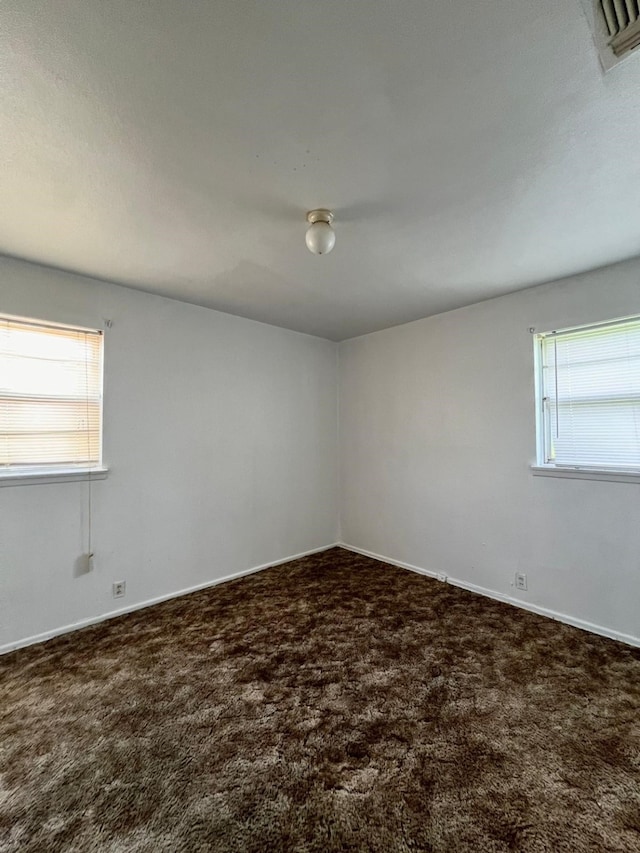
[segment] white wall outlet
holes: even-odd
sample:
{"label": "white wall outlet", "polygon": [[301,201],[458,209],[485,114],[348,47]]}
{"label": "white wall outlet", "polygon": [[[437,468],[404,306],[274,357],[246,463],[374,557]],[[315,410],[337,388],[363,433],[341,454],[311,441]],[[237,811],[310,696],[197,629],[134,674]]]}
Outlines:
{"label": "white wall outlet", "polygon": [[126,590],[126,582],[124,581],[113,582],[112,589],[113,597],[116,598],[124,597]]}
{"label": "white wall outlet", "polygon": [[444,573],[438,573],[437,575],[437,579],[441,582],[447,582],[447,575]]}
{"label": "white wall outlet", "polygon": [[515,586],[517,589],[526,591],[528,589],[527,584],[527,577],[526,573],[516,572],[515,575]]}

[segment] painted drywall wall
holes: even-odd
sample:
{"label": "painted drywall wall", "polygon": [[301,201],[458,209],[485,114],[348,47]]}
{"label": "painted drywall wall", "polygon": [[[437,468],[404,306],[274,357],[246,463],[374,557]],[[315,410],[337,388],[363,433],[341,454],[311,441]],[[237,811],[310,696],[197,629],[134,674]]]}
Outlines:
{"label": "painted drywall wall", "polygon": [[[151,295],[9,259],[0,259],[0,312],[96,327],[112,321],[105,334],[104,413],[104,458],[111,471],[107,480],[92,483],[92,532],[95,566],[89,574],[77,573],[76,560],[87,548],[88,485],[84,482],[0,487],[0,648],[129,606],[333,543],[337,540],[336,345],[331,342]],[[125,578],[127,597],[113,601],[111,583]]]}
{"label": "painted drywall wall", "polygon": [[[533,477],[529,467],[535,459],[535,422],[532,327],[543,331],[640,313],[640,259],[344,342],[340,346],[340,397],[342,540],[347,544],[479,587],[490,593],[522,601],[527,606],[555,612],[618,636],[640,638],[640,484]],[[516,592],[512,585],[515,571],[528,573],[528,592]]]}

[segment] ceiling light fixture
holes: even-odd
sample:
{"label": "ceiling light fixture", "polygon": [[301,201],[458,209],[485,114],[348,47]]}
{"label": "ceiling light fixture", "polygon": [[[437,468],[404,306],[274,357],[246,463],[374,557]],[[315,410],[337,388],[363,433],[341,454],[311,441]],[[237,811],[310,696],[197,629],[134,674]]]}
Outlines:
{"label": "ceiling light fixture", "polygon": [[308,212],[306,217],[308,222],[311,223],[307,230],[305,239],[308,249],[313,253],[319,255],[329,253],[334,247],[336,240],[336,236],[332,226],[334,216],[332,212],[326,209],[317,209]]}

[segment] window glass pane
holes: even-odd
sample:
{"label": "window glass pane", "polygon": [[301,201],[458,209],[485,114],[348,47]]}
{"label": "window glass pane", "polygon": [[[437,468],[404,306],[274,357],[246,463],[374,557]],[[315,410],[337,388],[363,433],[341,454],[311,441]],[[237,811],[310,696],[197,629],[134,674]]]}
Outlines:
{"label": "window glass pane", "polygon": [[543,422],[541,431],[544,461],[557,465],[631,468],[640,468],[640,321],[633,321],[539,336],[541,347],[541,376]]}
{"label": "window glass pane", "polygon": [[96,331],[61,328],[0,316],[0,467],[8,468],[31,465],[78,465],[94,467],[101,463],[102,386],[102,334]]}

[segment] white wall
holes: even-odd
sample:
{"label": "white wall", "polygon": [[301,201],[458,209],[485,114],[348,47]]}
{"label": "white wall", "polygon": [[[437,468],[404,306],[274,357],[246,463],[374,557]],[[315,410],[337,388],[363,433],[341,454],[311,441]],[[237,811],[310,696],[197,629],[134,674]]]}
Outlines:
{"label": "white wall", "polygon": [[[84,482],[0,487],[0,649],[86,620],[332,543],[337,539],[336,346],[330,342],[9,259],[0,259],[0,311],[92,326],[114,321],[105,339],[105,460],[112,470],[107,480],[93,483],[94,571],[80,575],[75,561],[86,550],[88,485]],[[535,452],[531,325],[542,330],[640,313],[640,261],[635,261],[352,340],[340,344],[340,401],[342,540],[360,549],[455,578],[495,594],[518,598],[511,584],[515,570],[528,572],[529,592],[517,594],[525,605],[556,612],[614,635],[640,639],[640,485],[532,477],[529,467]],[[126,578],[127,598],[113,601],[110,583]]]}
{"label": "white wall", "polygon": [[[528,467],[535,458],[533,346],[529,327],[548,330],[640,313],[640,260],[547,285],[341,343],[340,348],[340,400],[342,540],[350,545],[430,571],[439,572],[494,593],[519,599],[530,606],[557,612],[578,623],[585,622],[612,635],[640,639],[640,484],[600,482],[534,477]],[[529,592],[516,593],[511,584],[516,570],[528,573]]]}
{"label": "white wall", "polygon": [[[107,480],[93,483],[93,546],[96,566],[90,574],[77,574],[75,561],[86,550],[88,485],[84,482],[0,487],[0,648],[116,610],[335,542],[337,537],[336,345],[330,342],[205,309],[9,259],[0,259],[0,312],[97,327],[107,318],[114,323],[105,336],[104,457],[111,471]],[[127,598],[113,601],[111,582],[122,579],[127,581]]]}

